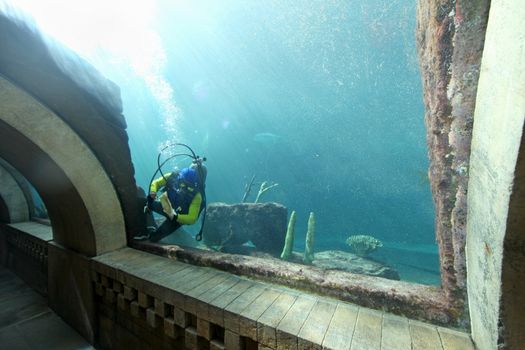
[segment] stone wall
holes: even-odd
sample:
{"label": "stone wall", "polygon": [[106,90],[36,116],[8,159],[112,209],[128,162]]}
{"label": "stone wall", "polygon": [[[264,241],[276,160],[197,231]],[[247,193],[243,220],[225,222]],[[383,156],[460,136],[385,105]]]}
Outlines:
{"label": "stone wall", "polygon": [[[169,260],[131,249],[126,249],[94,258],[92,262],[92,281],[96,296],[97,314],[99,326],[98,341],[103,348],[114,349],[143,349],[147,348],[162,349],[240,349],[243,341],[238,333],[239,317],[234,315],[237,332],[227,331],[225,327],[222,308],[208,304],[207,298],[217,297],[217,292],[225,292],[224,286],[231,287],[238,282],[236,277],[232,276],[227,284],[220,285],[227,277],[226,273],[219,276],[210,270],[201,271],[188,265],[173,262]],[[169,282],[166,278],[171,276],[180,283]],[[201,295],[200,300],[196,296],[205,291],[208,293]],[[239,289],[236,296],[246,289]],[[201,282],[200,289],[195,289]]]}

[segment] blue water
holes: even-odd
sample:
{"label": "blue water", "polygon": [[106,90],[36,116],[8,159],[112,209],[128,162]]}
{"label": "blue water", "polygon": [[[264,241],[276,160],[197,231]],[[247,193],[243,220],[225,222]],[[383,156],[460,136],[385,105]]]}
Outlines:
{"label": "blue water", "polygon": [[[345,240],[351,234],[369,234],[385,242],[385,247],[373,255],[399,269],[403,279],[439,285],[439,265],[434,235],[434,210],[427,175],[428,163],[421,82],[415,47],[415,0],[376,0],[364,1],[322,0],[278,1],[203,0],[199,1],[161,1],[152,27],[160,39],[159,69],[148,79],[102,50],[92,60],[99,70],[120,86],[138,184],[146,187],[155,168],[158,149],[170,141],[185,142],[208,161],[207,202],[240,203],[247,182],[255,175],[258,181],[268,181],[279,184],[263,196],[263,201],[277,201],[297,212],[296,249],[302,250],[309,212],[316,213],[316,250],[345,248]],[[186,164],[182,161],[168,166]]]}

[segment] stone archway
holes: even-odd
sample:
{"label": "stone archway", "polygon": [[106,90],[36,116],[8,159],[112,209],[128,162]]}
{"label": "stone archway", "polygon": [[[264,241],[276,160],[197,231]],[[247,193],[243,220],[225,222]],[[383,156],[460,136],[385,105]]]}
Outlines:
{"label": "stone archway", "polygon": [[24,91],[4,78],[0,77],[0,103],[2,127],[0,149],[5,158],[12,164],[34,184],[48,207],[54,230],[54,237],[56,241],[76,251],[92,256],[125,246],[126,240],[124,220],[120,204],[112,183],[96,157],[78,135],[59,117]]}
{"label": "stone archway", "polygon": [[2,111],[0,115],[0,155],[18,170],[39,192],[48,210],[52,222],[55,241],[77,252],[90,256],[97,255],[124,246],[127,236],[133,235],[139,230],[140,210],[137,205],[135,180],[118,87],[106,79],[74,53],[44,36],[22,20],[0,12],[0,107]]}
{"label": "stone archway", "polygon": [[[47,244],[48,300],[49,306],[87,339],[93,341],[96,329],[94,300],[91,279],[91,257],[126,246],[128,236],[136,234],[139,229],[140,211],[136,197],[137,191],[118,87],[106,79],[75,54],[44,36],[25,22],[0,11],[0,155],[34,186],[46,206],[53,230],[53,240]],[[4,201],[5,207],[12,205]]]}

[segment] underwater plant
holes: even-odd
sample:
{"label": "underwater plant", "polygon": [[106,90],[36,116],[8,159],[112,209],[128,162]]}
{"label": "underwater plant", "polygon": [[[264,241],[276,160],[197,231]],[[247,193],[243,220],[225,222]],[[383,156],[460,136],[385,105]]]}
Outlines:
{"label": "underwater plant", "polygon": [[314,244],[315,222],[315,217],[313,212],[310,212],[310,214],[308,222],[308,227],[306,236],[306,240],[304,257],[303,262],[306,264],[311,264],[314,259]]}
{"label": "underwater plant", "polygon": [[365,257],[366,256],[377,249],[383,246],[381,241],[371,236],[367,235],[353,235],[346,238],[346,243],[351,247],[355,254],[361,257]]}
{"label": "underwater plant", "polygon": [[247,198],[248,197],[250,193],[255,180],[256,175],[254,174],[252,177],[250,182],[246,184],[245,185],[245,190],[241,203],[245,203]]}
{"label": "underwater plant", "polygon": [[265,192],[274,187],[278,186],[278,183],[274,183],[272,184],[266,181],[262,182],[254,203],[258,203],[260,198]]}
{"label": "underwater plant", "polygon": [[[255,199],[254,203],[259,203],[260,197],[266,192],[272,188],[278,186],[278,183],[273,183],[273,184],[267,181],[263,181],[260,185],[260,187]],[[253,175],[250,182],[245,185],[245,188],[243,197],[241,203],[245,203],[249,195],[254,184],[255,179],[256,175]]]}
{"label": "underwater plant", "polygon": [[292,251],[294,240],[294,233],[296,218],[296,212],[292,210],[288,224],[285,240],[285,244],[283,248],[283,250],[280,256],[282,260],[287,260],[290,258]]}

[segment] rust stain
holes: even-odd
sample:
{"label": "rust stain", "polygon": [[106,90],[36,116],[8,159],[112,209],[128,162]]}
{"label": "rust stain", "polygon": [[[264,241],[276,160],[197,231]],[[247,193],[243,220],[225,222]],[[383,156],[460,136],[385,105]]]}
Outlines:
{"label": "rust stain", "polygon": [[461,12],[460,5],[460,0],[456,0],[455,17],[455,21],[456,25],[460,24],[463,20],[463,16]]}
{"label": "rust stain", "polygon": [[485,253],[488,255],[492,255],[492,249],[488,243],[486,242],[484,242]]}

